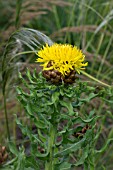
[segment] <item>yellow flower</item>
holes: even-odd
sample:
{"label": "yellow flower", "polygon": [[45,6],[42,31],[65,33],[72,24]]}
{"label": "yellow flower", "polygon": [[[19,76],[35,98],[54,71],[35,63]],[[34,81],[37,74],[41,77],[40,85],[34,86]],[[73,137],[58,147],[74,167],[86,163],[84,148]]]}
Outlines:
{"label": "yellow flower", "polygon": [[[81,69],[84,69],[84,66],[87,66],[88,63],[83,63],[85,58],[85,57],[81,50],[79,50],[75,45],[74,47],[71,45],[66,44],[62,45],[63,44],[56,44],[56,43],[49,47],[47,43],[41,50],[39,50],[37,54],[39,57],[36,61],[36,62],[40,62],[43,67],[43,70],[50,70],[55,69],[53,70],[58,70],[63,76],[70,72],[72,70],[76,70],[79,74]],[[48,63],[50,63],[51,61],[51,65],[52,66],[48,67]]]}

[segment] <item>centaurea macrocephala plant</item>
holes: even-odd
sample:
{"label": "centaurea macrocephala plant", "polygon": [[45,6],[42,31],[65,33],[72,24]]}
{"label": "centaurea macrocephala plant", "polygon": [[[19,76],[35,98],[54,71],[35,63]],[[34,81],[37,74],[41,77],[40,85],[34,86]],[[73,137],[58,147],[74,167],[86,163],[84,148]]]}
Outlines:
{"label": "centaurea macrocephala plant", "polygon": [[[24,80],[20,73],[20,77],[25,86],[28,88],[29,93],[27,93],[19,87],[18,89],[18,99],[23,105],[25,109],[27,114],[31,121],[37,128],[37,132],[35,136],[27,125],[27,130],[24,131],[24,135],[28,136],[30,140],[31,155],[35,156],[35,160],[39,166],[39,169],[52,170],[56,170],[71,169],[74,167],[82,165],[86,169],[94,169],[94,154],[93,150],[94,146],[94,142],[96,139],[95,131],[96,121],[99,116],[95,116],[93,111],[90,113],[85,113],[80,112],[80,107],[98,95],[98,94],[93,93],[94,89],[88,86],[86,82],[82,82],[76,78],[77,73],[81,73],[79,72],[86,67],[88,63],[84,63],[85,58],[84,53],[75,46],[70,45],[66,44],[64,45],[55,43],[51,47],[47,44],[41,49],[37,52],[38,57],[36,61],[40,63],[43,67],[43,71],[36,75],[36,69],[32,76],[28,69],[26,74],[30,82],[30,85]],[[23,131],[26,126],[22,124],[18,119],[17,123]],[[89,92],[89,96],[85,95]]]}

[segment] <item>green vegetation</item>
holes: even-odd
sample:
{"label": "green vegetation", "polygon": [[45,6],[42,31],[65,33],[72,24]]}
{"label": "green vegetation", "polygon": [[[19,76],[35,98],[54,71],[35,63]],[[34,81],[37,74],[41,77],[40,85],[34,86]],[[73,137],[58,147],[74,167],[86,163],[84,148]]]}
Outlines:
{"label": "green vegetation", "polygon": [[[87,102],[82,105],[78,110],[82,115],[89,114],[87,115],[93,114],[97,117],[101,117],[97,121],[95,126],[99,129],[97,135],[96,134],[97,139],[95,147],[98,151],[103,148],[100,153],[96,154],[95,159],[95,170],[109,170],[113,169],[113,156],[112,152],[113,148],[113,144],[112,140],[113,136],[113,88],[112,90],[113,82],[113,10],[113,1],[111,0],[106,1],[104,0],[97,1],[97,0],[42,0],[18,0],[14,1],[10,0],[6,1],[1,0],[0,5],[0,55],[0,103],[1,101],[0,110],[0,143],[3,145],[9,146],[9,140],[19,146],[22,144],[26,143],[15,121],[15,114],[21,120],[30,124],[29,120],[28,120],[23,108],[17,100],[17,96],[16,87],[19,86],[25,88],[18,77],[18,73],[21,72],[22,76],[26,79],[26,67],[32,72],[36,67],[37,73],[42,69],[35,62],[37,57],[35,54],[40,47],[47,42],[51,45],[53,42],[62,43],[62,44],[67,43],[78,46],[84,53],[88,62],[88,66],[85,71],[86,73],[78,75],[82,83],[85,82],[94,94],[99,94],[96,96],[92,97],[92,92],[90,95],[89,90],[81,95],[88,97]],[[17,151],[15,147],[10,143],[11,152],[8,150],[10,161]],[[20,152],[16,155],[19,159],[24,157],[24,149],[21,148]],[[107,86],[98,82],[100,81],[108,85]],[[77,156],[72,155],[73,159]],[[24,170],[31,170],[27,168]],[[3,170],[5,170],[4,166]]]}

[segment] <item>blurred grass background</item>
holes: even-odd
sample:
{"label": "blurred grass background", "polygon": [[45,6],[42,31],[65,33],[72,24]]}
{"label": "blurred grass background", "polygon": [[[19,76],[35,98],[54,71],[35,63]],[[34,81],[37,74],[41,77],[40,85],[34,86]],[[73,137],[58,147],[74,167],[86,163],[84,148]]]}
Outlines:
{"label": "blurred grass background", "polygon": [[[17,0],[0,0],[0,104],[0,143],[7,143],[6,131],[5,122],[3,102],[2,87],[2,79],[1,72],[2,58],[6,42],[8,41],[10,35],[16,30],[21,27],[27,27],[38,30],[49,36],[54,42],[63,43],[69,43],[77,46],[82,49],[84,53],[89,64],[86,71],[93,76],[106,83],[113,85],[113,0],[98,0],[56,0]],[[16,114],[21,117],[24,113],[16,98],[16,94],[15,87],[19,82],[17,76],[17,72],[20,71],[24,76],[25,74],[26,66],[32,70],[36,67],[39,71],[40,69],[36,63],[35,65],[36,56],[31,54],[27,55],[22,55],[19,60],[15,63],[16,68],[14,71],[7,84],[6,91],[6,95],[7,107],[10,130],[13,139],[15,140],[17,135],[16,132],[16,126],[13,114]],[[101,132],[97,146],[98,147],[102,146],[108,138],[113,137],[113,115],[113,101],[110,103],[104,102],[97,98],[91,101],[91,109],[95,109],[96,114],[102,115],[102,120],[99,122],[101,127]],[[112,152],[113,148],[113,144],[111,143],[106,151],[102,153],[102,155],[98,156],[97,163],[96,161],[97,169],[102,169],[98,167],[100,164],[108,170],[113,170],[113,154]],[[85,76],[81,75],[81,79],[90,81]],[[88,105],[87,108],[81,108],[81,111],[88,111]],[[90,80],[93,86],[98,86],[94,82]]]}

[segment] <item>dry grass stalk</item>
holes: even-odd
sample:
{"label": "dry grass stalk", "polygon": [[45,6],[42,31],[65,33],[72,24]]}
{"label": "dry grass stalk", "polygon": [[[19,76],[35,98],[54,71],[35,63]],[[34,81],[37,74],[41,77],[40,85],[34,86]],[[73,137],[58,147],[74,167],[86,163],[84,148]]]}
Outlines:
{"label": "dry grass stalk", "polygon": [[[90,32],[94,33],[95,29],[96,30],[98,26],[94,25],[83,25],[79,26],[67,27],[65,27],[55,32],[51,35],[51,38],[55,38],[56,37],[61,36],[67,32],[77,33],[84,32]],[[100,31],[105,33],[107,36],[111,36],[111,33],[108,31],[104,31],[102,28]]]}

